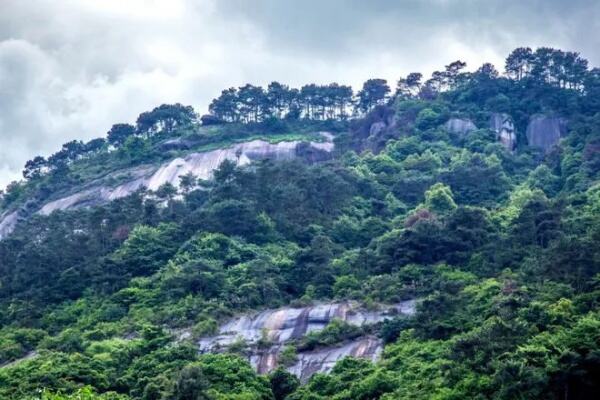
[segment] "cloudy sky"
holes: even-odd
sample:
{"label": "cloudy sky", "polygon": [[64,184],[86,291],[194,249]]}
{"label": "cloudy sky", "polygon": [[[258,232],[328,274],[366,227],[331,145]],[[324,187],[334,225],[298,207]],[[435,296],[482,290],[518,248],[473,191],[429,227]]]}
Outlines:
{"label": "cloudy sky", "polygon": [[431,72],[456,59],[462,59],[473,69],[487,60],[501,69],[506,55],[517,46],[551,46],[581,52],[595,67],[600,65],[600,0],[588,0],[274,0],[0,0],[0,188],[19,176],[24,162],[36,155],[49,155],[67,140],[102,137],[113,123],[134,121],[138,114],[162,103],[179,102],[192,105],[199,112],[204,112],[209,102],[224,88],[249,82],[264,85],[273,80],[299,85],[307,82],[326,83],[334,81],[359,86],[366,78],[381,77],[393,82],[400,76],[413,71]]}

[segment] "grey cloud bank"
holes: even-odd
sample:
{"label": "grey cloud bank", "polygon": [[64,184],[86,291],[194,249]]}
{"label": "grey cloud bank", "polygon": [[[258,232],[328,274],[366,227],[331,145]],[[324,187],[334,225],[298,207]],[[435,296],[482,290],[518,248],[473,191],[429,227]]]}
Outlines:
{"label": "grey cloud bank", "polygon": [[590,0],[560,1],[555,0],[509,1],[444,0],[406,1],[311,0],[302,2],[270,0],[157,0],[37,1],[3,0],[0,6],[0,188],[19,176],[24,162],[37,154],[48,155],[68,140],[103,136],[113,123],[134,121],[138,114],[161,103],[178,102],[192,105],[201,113],[221,89],[249,82],[263,85],[274,79],[298,86],[307,82],[341,82],[357,86],[368,77],[383,77],[393,82],[401,75],[414,71],[430,72],[460,57],[473,69],[487,60],[502,68],[504,57],[516,46],[550,46],[579,51],[595,66],[600,65],[600,2]]}

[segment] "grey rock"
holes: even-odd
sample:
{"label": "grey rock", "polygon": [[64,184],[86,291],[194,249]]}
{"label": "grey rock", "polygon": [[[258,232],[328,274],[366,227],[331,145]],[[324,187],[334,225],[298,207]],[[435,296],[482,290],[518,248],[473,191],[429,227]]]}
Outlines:
{"label": "grey rock", "polygon": [[490,118],[490,129],[496,133],[496,138],[507,150],[512,151],[516,148],[516,135],[513,121],[510,115],[503,113],[493,113]]}
{"label": "grey rock", "polygon": [[[361,307],[355,302],[329,303],[300,308],[288,307],[272,310],[268,310],[252,315],[242,315],[227,322],[220,327],[217,335],[203,338],[197,341],[200,353],[223,351],[236,341],[243,340],[250,349],[248,359],[259,373],[266,373],[274,369],[277,365],[280,352],[287,343],[301,338],[308,333],[322,330],[336,318],[356,326],[369,325],[402,315],[409,316],[414,315],[416,302],[411,300],[397,304],[382,306],[377,310],[367,310]],[[349,355],[374,359],[378,358],[383,346],[379,339],[371,337],[363,337],[337,346],[299,353],[297,362],[287,369],[305,381],[316,372],[325,372],[330,370],[337,360]],[[256,345],[260,339],[266,339],[273,344],[267,349],[259,349]]]}
{"label": "grey rock", "polygon": [[460,137],[465,137],[469,133],[477,129],[475,125],[471,120],[467,119],[455,118],[450,118],[444,125],[445,129],[449,132],[457,135]]}
{"label": "grey rock", "polygon": [[[127,196],[144,187],[150,190],[156,190],[163,184],[169,182],[178,188],[181,175],[191,173],[202,179],[210,179],[214,170],[225,160],[233,161],[239,166],[247,165],[255,161],[267,159],[276,160],[289,160],[297,158],[302,158],[310,162],[322,161],[328,159],[334,148],[333,135],[327,132],[318,132],[326,141],[320,142],[285,141],[277,143],[271,143],[261,140],[255,140],[236,144],[228,148],[190,154],[184,157],[176,158],[157,167],[149,165],[142,166],[119,171],[109,174],[101,180],[89,183],[75,192],[42,205],[37,212],[44,215],[48,215],[54,211],[94,206],[104,204],[110,201]],[[23,208],[13,212],[8,212],[0,216],[0,239],[12,232],[18,221],[32,214],[36,210],[29,210],[33,207],[37,208],[37,203],[27,202]],[[111,179],[117,179],[123,181],[122,176],[127,176],[124,182],[115,186],[109,186],[105,182]]]}
{"label": "grey rock", "polygon": [[180,138],[173,139],[167,140],[159,144],[159,148],[161,151],[180,150],[189,150],[195,144],[191,141]]}
{"label": "grey rock", "polygon": [[12,232],[14,228],[19,220],[19,211],[5,212],[0,218],[0,239],[5,237]]}
{"label": "grey rock", "polygon": [[559,117],[540,115],[535,115],[530,120],[526,133],[529,146],[541,149],[547,154],[553,147],[557,145],[560,139],[566,135],[567,131],[567,119]]}
{"label": "grey rock", "polygon": [[[381,339],[369,336],[357,339],[342,345],[306,352],[299,353],[296,362],[286,369],[291,373],[297,376],[303,384],[307,382],[312,375],[319,372],[329,372],[335,365],[335,363],[348,356],[367,359],[374,362],[379,359],[383,350],[383,343]],[[262,356],[260,360],[264,363],[256,366],[258,373],[266,373],[274,369],[276,365],[276,357],[266,357]],[[274,360],[275,364],[270,360]]]}
{"label": "grey rock", "polygon": [[376,136],[380,134],[387,126],[386,122],[380,121],[376,122],[374,122],[370,127],[369,132],[369,136]]}

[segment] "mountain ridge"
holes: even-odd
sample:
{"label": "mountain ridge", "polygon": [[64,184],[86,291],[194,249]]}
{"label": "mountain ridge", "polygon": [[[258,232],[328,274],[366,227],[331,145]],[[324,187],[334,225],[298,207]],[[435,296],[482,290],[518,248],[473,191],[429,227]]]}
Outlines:
{"label": "mountain ridge", "polygon": [[[297,89],[274,82],[265,89],[251,85],[224,90],[202,117],[182,104],[163,105],[140,115],[135,125],[115,124],[105,137],[87,143],[69,142],[49,158],[36,157],[26,163],[23,181],[12,184],[2,197],[1,214],[18,223],[0,244],[0,398],[68,400],[85,397],[96,400],[231,399],[294,400],[520,398],[566,400],[596,398],[600,388],[600,107],[600,71],[576,53],[547,48],[518,48],[508,56],[503,75],[488,63],[469,73],[460,60],[425,78],[416,72],[400,78],[394,92],[383,79],[369,79],[357,94],[340,84],[309,84]],[[96,189],[76,207],[39,214],[43,205],[83,189]],[[98,201],[102,187],[114,188],[138,180],[140,187],[110,201]],[[416,306],[409,316],[387,311],[406,301]],[[370,315],[373,323],[351,324],[362,315]]]}

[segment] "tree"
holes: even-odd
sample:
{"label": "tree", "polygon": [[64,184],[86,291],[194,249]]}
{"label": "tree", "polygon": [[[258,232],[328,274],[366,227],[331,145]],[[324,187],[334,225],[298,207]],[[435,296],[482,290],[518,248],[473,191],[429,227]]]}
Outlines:
{"label": "tree", "polygon": [[397,84],[396,95],[402,98],[411,98],[415,96],[419,91],[421,86],[421,82],[423,75],[420,73],[413,72],[413,73],[408,74],[406,78],[400,78]]}
{"label": "tree", "polygon": [[233,88],[229,88],[222,91],[220,96],[212,101],[209,107],[209,112],[218,118],[230,122],[236,122],[239,118],[238,96],[237,89]]}
{"label": "tree", "polygon": [[303,114],[305,118],[315,118],[316,114],[316,105],[318,102],[319,95],[317,86],[314,84],[309,84],[301,87],[299,94],[299,101],[300,105],[303,109]]}
{"label": "tree", "polygon": [[451,163],[450,170],[442,174],[442,181],[451,187],[455,199],[461,204],[482,205],[495,203],[504,197],[509,187],[509,181],[501,166],[499,159],[494,155],[485,157],[478,153],[472,153],[464,150],[461,154],[455,157]]}
{"label": "tree", "polygon": [[211,398],[207,393],[209,386],[208,381],[204,375],[200,366],[196,365],[186,365],[181,371],[178,376],[173,388],[172,397],[175,400],[208,400]]}
{"label": "tree", "polygon": [[584,90],[585,100],[582,106],[587,111],[592,113],[599,109],[600,109],[600,68],[594,68],[585,74],[583,86]]}
{"label": "tree", "polygon": [[532,49],[528,47],[521,47],[512,51],[505,61],[505,71],[508,76],[518,81],[528,76],[530,72],[532,67],[533,57]]}
{"label": "tree", "polygon": [[48,164],[45,158],[40,156],[37,156],[31,160],[28,160],[25,165],[24,169],[22,173],[24,178],[30,180],[39,178],[48,166]]}
{"label": "tree", "polygon": [[106,141],[104,138],[97,138],[91,140],[84,144],[84,153],[89,153],[93,154],[97,153],[105,147]]}
{"label": "tree", "polygon": [[457,206],[454,201],[450,187],[438,182],[425,192],[425,200],[424,207],[433,212],[442,215],[447,214],[457,208]]}
{"label": "tree", "polygon": [[179,103],[174,104],[164,104],[157,107],[151,111],[140,114],[136,122],[137,128],[137,132],[144,134],[151,134],[165,131],[168,133],[172,132],[176,127],[187,125],[195,121],[197,117],[195,112],[191,106],[184,106]]}
{"label": "tree", "polygon": [[464,76],[461,72],[467,65],[464,61],[457,60],[445,66],[445,70],[443,73],[443,80],[444,86],[453,89],[463,80]]}
{"label": "tree", "polygon": [[267,107],[266,96],[262,87],[258,86],[254,86],[250,84],[246,84],[245,86],[239,88],[237,94],[237,98],[239,102],[239,109],[240,115],[245,122],[258,122],[262,119],[264,112]]}
{"label": "tree", "polygon": [[269,115],[273,115],[278,118],[281,118],[284,114],[285,110],[288,109],[289,101],[290,91],[289,87],[278,82],[274,81],[269,84],[267,90],[266,97],[267,105],[265,108],[268,112]]}
{"label": "tree", "polygon": [[384,102],[390,90],[386,80],[382,79],[368,79],[363,85],[362,89],[358,93],[358,98],[357,109],[363,113],[369,112],[375,106]]}
{"label": "tree", "polygon": [[182,189],[184,193],[188,193],[196,186],[198,178],[191,172],[188,173],[184,175],[183,175],[179,176],[180,180],[179,181],[179,185]]}
{"label": "tree", "polygon": [[290,394],[296,391],[296,389],[300,386],[300,382],[298,378],[294,375],[288,372],[282,368],[278,368],[269,374],[269,380],[270,384],[275,400],[283,400]]}
{"label": "tree", "polygon": [[124,124],[116,124],[111,127],[107,134],[107,139],[108,143],[116,147],[122,146],[129,137],[135,135],[135,126],[128,124]]}
{"label": "tree", "polygon": [[82,141],[73,140],[62,145],[61,153],[64,153],[64,157],[69,161],[73,161],[76,160],[84,153],[85,147]]}
{"label": "tree", "polygon": [[174,185],[169,182],[166,182],[160,186],[156,191],[155,193],[157,197],[163,200],[170,201],[177,193],[177,189]]}
{"label": "tree", "polygon": [[497,79],[499,75],[499,73],[496,69],[494,65],[490,63],[484,63],[475,73],[474,75],[475,79],[479,80],[480,81],[485,79],[490,80]]}
{"label": "tree", "polygon": [[127,158],[133,162],[137,162],[142,161],[147,152],[149,145],[146,140],[139,136],[129,136],[124,143],[121,148],[120,155]]}

